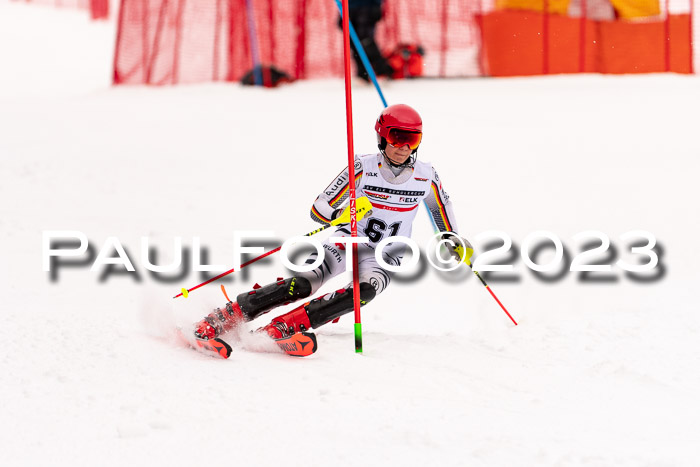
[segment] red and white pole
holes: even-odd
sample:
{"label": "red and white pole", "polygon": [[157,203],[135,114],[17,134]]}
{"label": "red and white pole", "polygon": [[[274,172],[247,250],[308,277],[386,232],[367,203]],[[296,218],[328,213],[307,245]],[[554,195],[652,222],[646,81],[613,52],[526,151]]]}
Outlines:
{"label": "red and white pole", "polygon": [[[343,35],[346,113],[349,183],[349,200],[351,236],[357,238],[356,198],[355,181],[352,108],[351,75],[351,64],[350,60],[351,54],[349,28],[349,15],[348,0],[342,0],[342,15]],[[358,244],[352,243],[353,299],[355,325],[355,349],[357,353],[362,353],[362,340],[358,262]]]}

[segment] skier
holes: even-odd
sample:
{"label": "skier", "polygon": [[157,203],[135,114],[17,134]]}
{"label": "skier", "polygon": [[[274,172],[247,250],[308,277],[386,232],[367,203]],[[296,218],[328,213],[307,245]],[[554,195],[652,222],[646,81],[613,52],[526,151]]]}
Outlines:
{"label": "skier", "polygon": [[[449,253],[459,261],[469,261],[473,250],[469,242],[457,235],[457,226],[451,203],[435,170],[430,163],[417,160],[417,152],[422,136],[422,120],[418,113],[406,104],[388,106],[378,117],[375,127],[379,149],[379,153],[355,156],[356,197],[366,196],[372,203],[372,210],[358,222],[358,235],[369,238],[369,243],[358,245],[358,269],[361,306],[367,304],[389,285],[390,274],[380,266],[374,254],[376,245],[384,238],[390,236],[410,236],[413,222],[421,202],[425,201],[439,230],[444,233],[443,238],[453,240]],[[324,259],[318,268],[239,294],[235,302],[228,302],[224,309],[218,309],[195,325],[195,336],[204,340],[212,339],[244,322],[252,320],[276,307],[312,296],[331,278],[347,270],[345,244],[327,241],[323,243]],[[313,299],[287,313],[275,318],[268,324],[258,330],[276,339],[289,336],[295,332],[317,328],[353,310],[352,282],[344,288]],[[317,222],[327,224],[340,216],[350,216],[341,206],[348,198],[349,173],[346,167],[316,199],[311,208],[311,218]],[[404,244],[395,241],[383,249],[382,257],[387,264],[399,266],[403,255]],[[341,224],[334,235],[344,237],[351,235],[348,224]],[[306,262],[311,265],[317,258],[317,253],[313,253]]]}

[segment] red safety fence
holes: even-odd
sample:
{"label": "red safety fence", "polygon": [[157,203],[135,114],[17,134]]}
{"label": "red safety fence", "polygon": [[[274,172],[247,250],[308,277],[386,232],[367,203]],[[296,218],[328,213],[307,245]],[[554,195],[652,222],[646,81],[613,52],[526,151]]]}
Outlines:
{"label": "red safety fence", "polygon": [[52,6],[62,8],[72,8],[89,10],[92,19],[107,19],[109,16],[109,0],[13,0],[16,2]]}
{"label": "red safety fence", "polygon": [[[256,34],[252,37],[248,25],[245,0],[199,0],[195,2],[180,0],[122,0],[120,15],[114,79],[116,83],[137,83],[164,84],[239,79],[253,67],[251,48],[253,39],[257,44],[261,63],[273,65],[296,79],[343,76],[342,35],[338,23],[339,14],[334,0],[251,0]],[[386,55],[401,44],[420,45],[424,52],[423,75],[437,77],[482,75],[478,60],[480,39],[475,17],[489,0],[386,0],[384,7],[384,17],[377,27],[377,41]]]}
{"label": "red safety fence", "polygon": [[[385,0],[383,20],[377,26],[376,40],[386,57],[407,44],[423,50],[421,75],[427,77],[503,76],[579,72],[624,73],[659,71],[693,72],[693,0]],[[246,0],[121,0],[116,51],[114,58],[114,82],[120,84],[169,84],[215,81],[238,81],[253,68],[253,57],[258,55],[260,64],[281,70],[293,79],[342,77],[342,35],[338,23],[338,11],[334,0],[249,0],[251,9],[246,10]]]}

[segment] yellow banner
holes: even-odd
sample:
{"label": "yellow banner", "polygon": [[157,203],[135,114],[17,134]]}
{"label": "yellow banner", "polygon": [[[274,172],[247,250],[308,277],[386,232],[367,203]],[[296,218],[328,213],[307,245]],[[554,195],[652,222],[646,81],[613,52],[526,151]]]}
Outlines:
{"label": "yellow banner", "polygon": [[612,5],[617,12],[620,18],[625,19],[639,18],[660,15],[660,8],[658,0],[611,0]]}
{"label": "yellow banner", "polygon": [[568,10],[569,0],[496,0],[496,9],[502,10],[503,9],[525,10],[536,11],[544,11],[545,3],[547,4],[547,10],[551,13],[566,15]]}

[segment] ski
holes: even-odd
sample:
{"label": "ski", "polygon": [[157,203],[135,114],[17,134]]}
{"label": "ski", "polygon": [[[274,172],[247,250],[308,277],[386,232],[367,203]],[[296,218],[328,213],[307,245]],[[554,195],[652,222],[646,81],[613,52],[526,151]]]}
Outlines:
{"label": "ski", "polygon": [[179,341],[193,349],[211,356],[226,359],[230,356],[232,349],[230,345],[220,338],[217,338],[209,340],[199,339],[194,335],[188,336],[186,334],[181,328],[176,328],[176,335]]}
{"label": "ski", "polygon": [[316,352],[318,346],[315,333],[302,331],[302,332],[292,334],[290,337],[275,339],[275,342],[280,349],[290,356],[301,357],[308,356]]}
{"label": "ski", "polygon": [[[279,349],[288,355],[296,357],[303,357],[308,356],[316,352],[318,347],[315,333],[303,331],[284,338],[273,339]],[[176,334],[180,342],[195,350],[205,354],[219,358],[228,359],[232,352],[232,348],[227,342],[220,338],[208,340],[200,339],[193,335],[189,336],[180,328],[176,328]]]}

